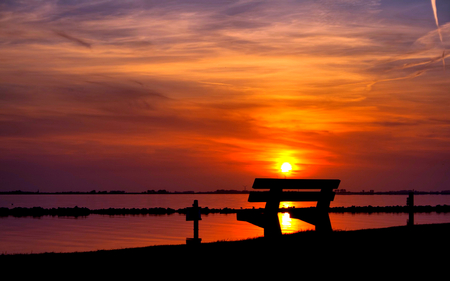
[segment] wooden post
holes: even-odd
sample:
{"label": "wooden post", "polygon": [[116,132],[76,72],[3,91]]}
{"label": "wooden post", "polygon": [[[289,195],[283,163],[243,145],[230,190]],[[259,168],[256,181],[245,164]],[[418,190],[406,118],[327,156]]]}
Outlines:
{"label": "wooden post", "polygon": [[198,205],[198,200],[194,200],[194,202],[192,208],[188,208],[186,216],[186,221],[193,221],[194,223],[194,238],[187,238],[186,241],[187,244],[200,244],[202,240],[198,237],[199,235],[199,226],[198,221],[201,220],[201,216],[200,209]]}
{"label": "wooden post", "polygon": [[[199,234],[198,225],[198,217],[195,217],[194,220],[194,240],[198,240],[199,237],[198,232]],[[198,205],[198,200],[194,200],[193,208],[193,212],[195,213],[199,212]]]}
{"label": "wooden post", "polygon": [[414,224],[414,192],[409,192],[409,195],[407,199],[407,206],[409,214],[409,218],[407,222],[407,226],[413,226]]}

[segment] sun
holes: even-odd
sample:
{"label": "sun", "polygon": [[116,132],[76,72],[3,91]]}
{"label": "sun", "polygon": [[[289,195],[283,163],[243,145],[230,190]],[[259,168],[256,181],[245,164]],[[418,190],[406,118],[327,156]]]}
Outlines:
{"label": "sun", "polygon": [[290,163],[286,162],[281,165],[281,169],[283,173],[286,173],[292,170],[292,167]]}

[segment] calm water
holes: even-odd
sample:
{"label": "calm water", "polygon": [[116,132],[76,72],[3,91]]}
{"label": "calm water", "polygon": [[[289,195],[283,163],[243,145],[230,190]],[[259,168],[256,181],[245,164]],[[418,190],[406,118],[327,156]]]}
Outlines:
{"label": "calm water", "polygon": [[[0,219],[0,253],[26,253],[92,251],[103,249],[114,249],[169,244],[184,244],[187,238],[193,236],[193,222],[187,222],[184,215],[174,214],[157,216],[153,215],[121,216],[94,215],[78,218],[63,217],[19,218],[8,217]],[[247,203],[248,195],[188,194],[184,195],[0,195],[0,207],[41,207],[46,208],[69,207],[86,207],[90,209],[117,208],[148,208],[157,207],[178,209],[192,206],[193,200],[198,200],[201,207],[218,208],[256,208],[263,207],[263,203]],[[263,230],[249,223],[237,221],[235,214],[211,214],[201,216],[199,235],[203,242],[210,242],[222,240],[235,240],[263,236]],[[408,214],[336,214],[330,213],[333,229],[348,230],[385,227],[406,224]],[[397,195],[339,195],[335,199],[331,206],[386,206],[405,205],[407,196]],[[280,220],[283,233],[290,233],[315,228],[299,220],[294,220],[280,213]],[[439,205],[450,204],[450,196],[440,195],[415,195],[415,205]],[[450,222],[450,214],[432,214],[415,214],[415,224]],[[285,206],[303,207],[313,205],[308,203],[284,203]]]}

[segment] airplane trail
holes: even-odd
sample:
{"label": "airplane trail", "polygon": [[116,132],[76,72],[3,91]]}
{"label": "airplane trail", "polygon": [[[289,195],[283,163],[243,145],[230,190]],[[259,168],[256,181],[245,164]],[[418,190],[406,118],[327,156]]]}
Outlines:
{"label": "airplane trail", "polygon": [[372,90],[372,86],[377,83],[384,82],[399,80],[409,79],[414,78],[420,76],[425,73],[429,69],[425,69],[423,70],[417,71],[407,76],[402,77],[390,78],[382,79],[370,82],[370,83],[366,85],[366,89],[367,91],[371,91]]}
{"label": "airplane trail", "polygon": [[423,65],[429,65],[435,62],[437,62],[446,58],[450,56],[450,53],[445,54],[445,49],[442,54],[438,56],[425,61],[418,62],[405,64],[401,66],[393,68],[392,70],[403,69],[405,69]]}
{"label": "airplane trail", "polygon": [[444,71],[445,69],[445,51],[444,49],[442,56],[442,63],[443,61]]}
{"label": "airplane trail", "polygon": [[[431,3],[433,11],[436,24],[440,40],[443,45],[443,40],[440,27],[439,25],[437,13],[436,0],[431,0]],[[442,61],[444,69],[445,72],[445,48],[442,55]]]}
{"label": "airplane trail", "polygon": [[438,27],[438,32],[440,39],[441,43],[443,43],[442,35],[441,32],[438,20],[436,4],[436,0],[431,0],[431,2],[433,10],[436,23],[437,29]]}
{"label": "airplane trail", "polygon": [[81,46],[91,49],[92,47],[92,45],[86,42],[85,41],[67,34],[64,32],[58,31],[54,31],[55,34],[71,41]]}

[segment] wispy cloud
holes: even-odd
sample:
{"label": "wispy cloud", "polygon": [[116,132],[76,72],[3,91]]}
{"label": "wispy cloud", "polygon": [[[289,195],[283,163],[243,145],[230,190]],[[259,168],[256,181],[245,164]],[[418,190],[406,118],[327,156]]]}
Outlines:
{"label": "wispy cloud", "polygon": [[74,43],[87,48],[91,49],[92,45],[93,44],[87,43],[87,42],[83,40],[67,34],[65,32],[61,31],[54,31],[55,34],[70,41],[74,42]]}
{"label": "wispy cloud", "polygon": [[[387,162],[378,158],[393,152],[401,159],[411,159],[434,145],[445,153],[450,152],[447,123],[424,123],[416,120],[450,119],[446,106],[449,81],[439,66],[448,56],[445,38],[450,32],[450,23],[438,10],[448,4],[437,2],[432,15],[425,16],[423,11],[430,8],[430,2],[408,0],[408,4],[392,1],[341,0],[297,1],[133,1],[48,1],[44,4],[33,1],[3,2],[0,8],[0,135],[2,161],[28,162],[28,166],[38,165],[45,158],[49,166],[83,170],[85,176],[95,171],[105,177],[117,162],[130,173],[121,176],[131,180],[132,174],[139,178],[135,183],[142,187],[152,180],[170,185],[195,179],[198,184],[215,184],[194,171],[207,166],[209,174],[224,179],[223,189],[256,176],[277,176],[276,161],[280,155],[290,155],[297,160],[300,176],[324,177],[340,170],[357,179],[358,162],[375,168]],[[435,159],[440,157],[432,151],[427,157]]]}

